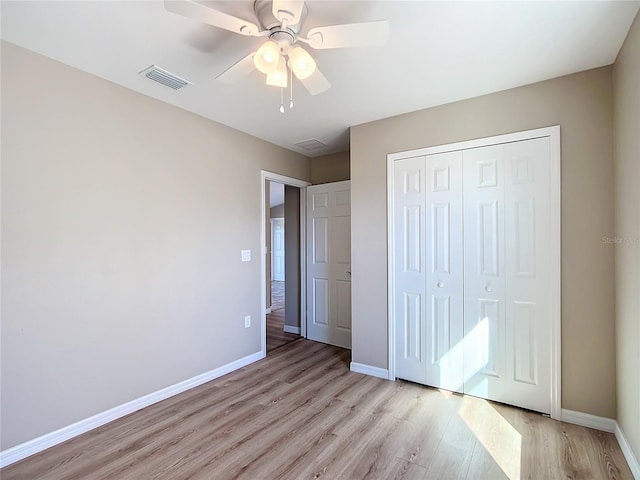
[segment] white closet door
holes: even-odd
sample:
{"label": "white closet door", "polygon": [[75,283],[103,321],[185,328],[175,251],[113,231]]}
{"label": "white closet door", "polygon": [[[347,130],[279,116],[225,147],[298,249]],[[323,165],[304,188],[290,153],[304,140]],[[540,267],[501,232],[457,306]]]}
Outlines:
{"label": "white closet door", "polygon": [[426,172],[426,162],[423,156],[396,161],[394,165],[393,228],[395,233],[393,254],[394,258],[394,279],[395,353],[395,375],[400,378],[426,384],[426,352],[427,346],[425,293],[426,289],[425,260],[426,245],[425,238]]}
{"label": "white closet door", "polygon": [[505,270],[504,199],[504,153],[502,144],[468,150],[464,152],[464,290],[465,317],[464,324],[464,393],[486,398],[494,398],[497,389],[506,377]]}
{"label": "white closet door", "polygon": [[426,346],[427,350],[426,373],[426,384],[461,393],[463,385],[463,339],[464,335],[463,322],[463,244],[462,151],[430,155],[426,157],[426,235],[427,242],[426,251]]}
{"label": "white closet door", "polygon": [[454,391],[463,391],[463,304],[462,213],[462,151],[404,159],[394,163],[394,229],[397,233],[394,248],[394,281],[396,372],[397,377]]}
{"label": "white closet door", "polygon": [[351,349],[351,300],[350,209],[350,181],[331,183],[307,187],[307,334],[309,339]]}
{"label": "white closet door", "polygon": [[505,246],[507,262],[506,267],[506,326],[508,367],[505,387],[509,393],[500,401],[550,414],[551,406],[551,303],[552,293],[550,289],[553,268],[549,258],[551,221],[550,212],[550,139],[546,137],[537,139],[505,144],[505,233],[508,241]]}
{"label": "white closet door", "polygon": [[552,398],[552,368],[553,285],[558,285],[558,268],[551,254],[559,233],[552,223],[551,199],[552,195],[552,157],[550,136],[432,154],[396,159],[393,164],[392,245],[392,297],[394,323],[395,373],[396,377],[551,414]]}
{"label": "white closet door", "polygon": [[465,310],[464,393],[547,413],[551,410],[550,365],[550,264],[544,254],[549,245],[550,218],[549,203],[549,138],[531,140],[466,150],[464,154],[464,208],[465,212],[464,281]]}

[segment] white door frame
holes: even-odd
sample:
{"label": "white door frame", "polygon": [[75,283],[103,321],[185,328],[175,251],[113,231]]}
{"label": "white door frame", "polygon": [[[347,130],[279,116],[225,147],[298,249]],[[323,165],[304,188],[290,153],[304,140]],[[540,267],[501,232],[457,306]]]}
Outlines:
{"label": "white door frame", "polygon": [[394,291],[394,280],[393,276],[395,243],[393,227],[393,202],[394,164],[396,160],[412,157],[429,155],[486,146],[544,137],[550,137],[550,189],[551,248],[548,254],[553,269],[551,290],[552,294],[551,303],[551,418],[560,420],[562,416],[561,409],[561,241],[561,181],[560,158],[560,125],[549,127],[430,147],[395,153],[387,155],[387,241],[388,279],[387,283],[388,299],[388,364],[389,380],[395,380],[395,342]]}
{"label": "white door frame", "polygon": [[261,170],[261,259],[261,347],[262,357],[266,356],[266,255],[267,251],[266,244],[266,181],[272,181],[300,188],[300,263],[301,273],[300,277],[301,281],[300,290],[301,297],[300,312],[301,336],[306,338],[306,290],[303,279],[306,279],[306,189],[311,183],[306,181],[278,174],[263,170]]}

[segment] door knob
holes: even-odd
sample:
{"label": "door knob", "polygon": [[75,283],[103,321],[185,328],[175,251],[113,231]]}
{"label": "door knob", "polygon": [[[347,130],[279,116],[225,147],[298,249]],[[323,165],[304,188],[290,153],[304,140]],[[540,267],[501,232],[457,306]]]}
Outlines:
{"label": "door knob", "polygon": [[351,275],[351,271],[346,271],[346,274]]}
{"label": "door knob", "polygon": [[485,287],[485,291],[487,292],[491,292],[492,291],[492,287],[491,286],[487,284]]}
{"label": "door knob", "polygon": [[437,285],[438,288],[443,288],[444,284],[443,282],[438,282]]}

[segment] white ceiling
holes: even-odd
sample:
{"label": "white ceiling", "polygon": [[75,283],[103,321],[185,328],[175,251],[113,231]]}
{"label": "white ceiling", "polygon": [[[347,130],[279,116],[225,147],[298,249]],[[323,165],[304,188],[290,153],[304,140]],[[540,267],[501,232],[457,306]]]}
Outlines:
{"label": "white ceiling", "polygon": [[[1,37],[8,41],[155,98],[309,156],[349,150],[349,126],[606,65],[613,63],[640,5],[639,1],[500,2],[410,1],[311,1],[307,1],[309,14],[301,33],[315,26],[386,19],[391,27],[388,45],[380,47],[312,51],[322,72],[333,85],[327,92],[313,97],[294,79],[294,109],[279,113],[279,89],[265,85],[263,76],[256,71],[235,85],[216,82],[215,77],[254,49],[264,40],[233,34],[165,11],[162,1],[64,1],[1,1]],[[136,74],[153,63],[195,83],[177,92]],[[252,0],[202,2],[234,15],[254,21]],[[311,152],[293,145],[297,142],[315,138],[328,146]]]}

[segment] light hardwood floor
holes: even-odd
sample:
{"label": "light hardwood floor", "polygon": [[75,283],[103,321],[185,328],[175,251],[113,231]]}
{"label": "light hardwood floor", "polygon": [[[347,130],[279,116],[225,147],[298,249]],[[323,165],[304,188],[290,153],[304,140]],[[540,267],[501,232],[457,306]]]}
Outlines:
{"label": "light hardwood floor", "polygon": [[275,350],[301,337],[299,335],[285,332],[284,331],[284,320],[285,310],[281,309],[266,315],[266,346],[267,354],[269,355]]}
{"label": "light hardwood floor", "polygon": [[132,414],[2,470],[1,479],[197,479],[219,480],[239,478],[257,480],[280,479],[488,479],[519,478],[546,479],[632,479],[631,474],[613,435],[558,422],[535,413],[400,381],[392,382],[349,372],[350,351],[300,339],[274,351],[269,357],[216,380]]}
{"label": "light hardwood floor", "polygon": [[300,335],[284,332],[285,316],[285,297],[284,282],[280,281],[271,281],[272,303],[272,312],[266,315],[266,346],[267,354],[269,354],[274,350],[286,344],[299,338]]}

